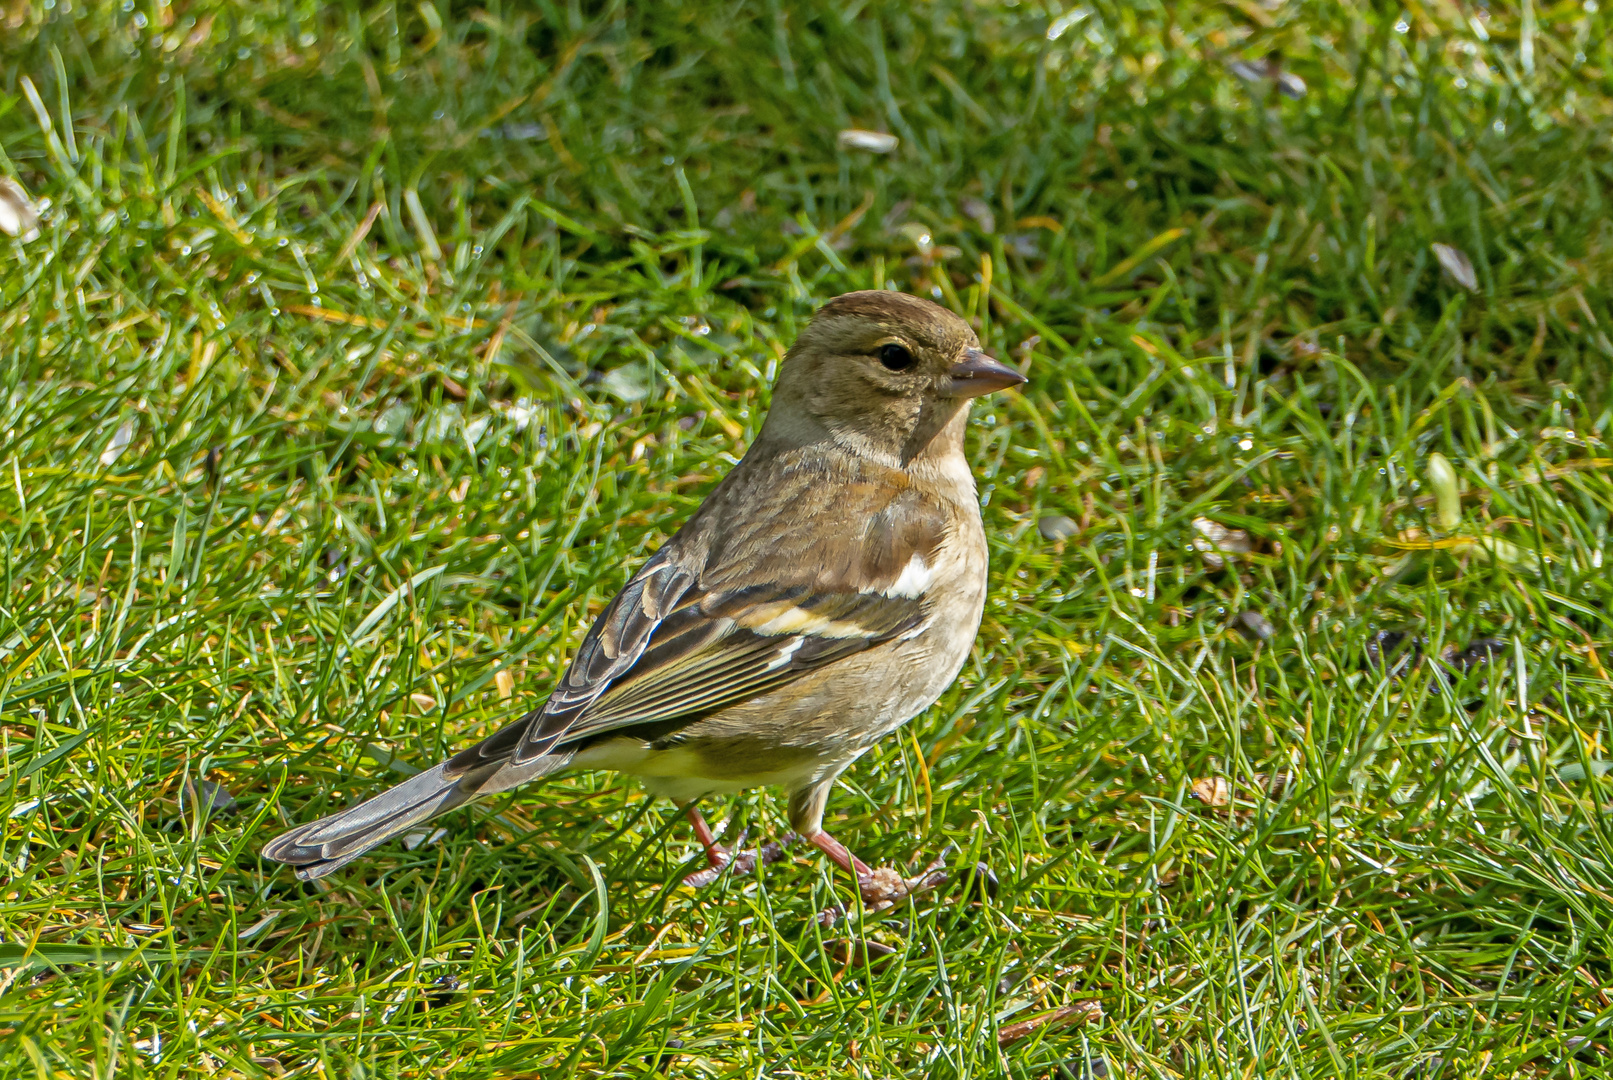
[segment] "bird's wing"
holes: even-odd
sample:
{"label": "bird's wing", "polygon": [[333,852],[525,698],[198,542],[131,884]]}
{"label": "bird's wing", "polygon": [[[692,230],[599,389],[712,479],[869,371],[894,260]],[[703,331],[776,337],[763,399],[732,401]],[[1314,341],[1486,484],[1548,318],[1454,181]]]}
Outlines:
{"label": "bird's wing", "polygon": [[[517,767],[560,748],[612,731],[662,739],[690,722],[773,690],[843,657],[911,633],[925,624],[932,565],[949,526],[947,510],[884,478],[877,482],[836,484],[833,499],[813,494],[816,484],[771,500],[775,515],[747,513],[741,521],[706,521],[702,544],[670,542],[624,588],[591,629],[565,676],[543,707],[451,759],[447,769],[457,774],[498,760]],[[690,546],[700,546],[703,566],[688,566]],[[744,492],[729,492],[742,504]]]}
{"label": "bird's wing", "polygon": [[657,629],[639,663],[606,691],[581,715],[568,734],[580,737],[617,729],[655,739],[698,718],[775,689],[825,664],[897,637],[922,625],[925,615],[922,599],[861,592],[810,592],[802,586],[784,588],[760,586],[724,593],[709,594],[699,603],[674,614]]}

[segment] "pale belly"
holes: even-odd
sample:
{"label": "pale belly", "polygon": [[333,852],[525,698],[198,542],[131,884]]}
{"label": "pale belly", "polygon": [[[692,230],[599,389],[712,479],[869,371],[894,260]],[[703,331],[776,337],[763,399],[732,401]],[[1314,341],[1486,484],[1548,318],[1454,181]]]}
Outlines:
{"label": "pale belly", "polygon": [[814,784],[832,763],[836,772],[853,757],[812,753],[774,754],[757,768],[747,768],[745,760],[714,760],[710,750],[698,743],[657,749],[641,740],[626,738],[605,739],[575,754],[569,768],[611,770],[638,777],[647,792],[683,803],[711,795],[727,794],[758,787],[777,786],[792,791]]}

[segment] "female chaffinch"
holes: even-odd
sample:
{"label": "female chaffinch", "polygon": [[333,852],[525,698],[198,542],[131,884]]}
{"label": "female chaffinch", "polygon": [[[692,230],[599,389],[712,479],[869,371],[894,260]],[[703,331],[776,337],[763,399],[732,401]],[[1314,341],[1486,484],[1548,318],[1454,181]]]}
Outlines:
{"label": "female chaffinch", "polygon": [[932,704],[959,673],[980,625],[987,583],[987,550],[973,475],[964,456],[964,432],[972,398],[1025,382],[1023,375],[986,355],[964,320],[928,301],[892,291],[860,291],[838,296],[819,310],[784,358],[768,415],[756,441],[678,532],[639,569],[594,624],[564,676],[542,705],[481,742],[354,807],[294,829],[267,844],[265,857],[294,865],[301,879],[325,876],[385,841],[466,803],[566,769],[611,769],[639,776],[647,790],[683,803],[711,862],[689,881],[704,884],[729,864],[748,869],[753,857],[733,858],[719,846],[693,803],[701,797],[772,784],[789,792],[789,825],[857,879],[866,906],[876,910],[942,879],[934,872],[907,880],[892,868],[871,869],[821,828],[826,799],[836,778],[874,743]]}

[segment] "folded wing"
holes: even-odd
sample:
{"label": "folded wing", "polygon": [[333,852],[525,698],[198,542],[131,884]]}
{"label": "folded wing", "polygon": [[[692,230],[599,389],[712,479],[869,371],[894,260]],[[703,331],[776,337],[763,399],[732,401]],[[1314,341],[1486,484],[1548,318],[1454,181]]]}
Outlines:
{"label": "folded wing", "polygon": [[[702,718],[777,689],[828,663],[919,631],[927,618],[926,589],[946,525],[945,514],[908,490],[869,483],[843,490],[836,506],[820,508],[830,528],[767,530],[768,521],[710,542],[699,574],[681,562],[682,547],[674,541],[648,562],[596,622],[563,679],[544,706],[446,762],[449,775],[480,769],[495,761],[518,769],[544,756],[577,747],[607,733],[661,739]],[[799,521],[799,505],[792,507],[791,520]]]}

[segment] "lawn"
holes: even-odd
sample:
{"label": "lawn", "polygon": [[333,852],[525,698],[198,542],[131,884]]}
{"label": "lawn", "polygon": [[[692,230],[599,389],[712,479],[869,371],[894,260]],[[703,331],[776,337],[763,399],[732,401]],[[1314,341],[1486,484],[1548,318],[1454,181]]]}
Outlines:
{"label": "lawn", "polygon": [[[0,1072],[8,1077],[1114,1077],[1594,1077],[1613,1073],[1613,779],[1609,517],[1613,509],[1613,21],[1593,0],[1167,3],[509,4],[11,0],[0,7],[0,169],[39,204],[37,236],[0,236]],[[680,884],[700,854],[677,812],[612,774],[577,774],[460,814],[317,884],[257,856],[269,836],[421,768],[540,702],[594,615],[742,452],[763,417],[778,359],[816,304],[841,291],[887,285],[939,298],[1031,382],[977,406],[970,442],[994,560],[986,621],[965,672],[937,705],[856,765],[830,802],[829,827],[870,861],[988,863],[999,884],[825,927],[815,914],[853,895],[826,860],[806,853],[698,892]],[[730,835],[781,836],[783,800],[763,790],[708,805]]]}

